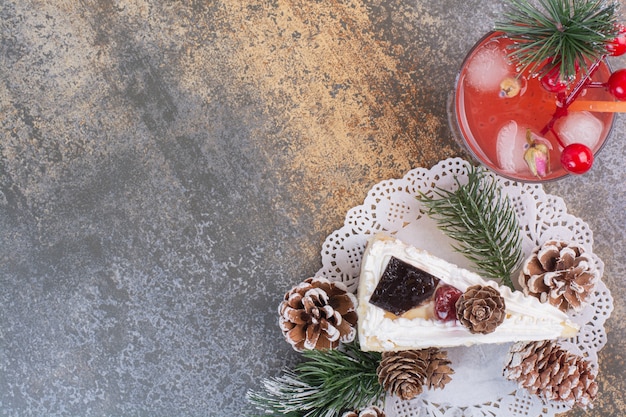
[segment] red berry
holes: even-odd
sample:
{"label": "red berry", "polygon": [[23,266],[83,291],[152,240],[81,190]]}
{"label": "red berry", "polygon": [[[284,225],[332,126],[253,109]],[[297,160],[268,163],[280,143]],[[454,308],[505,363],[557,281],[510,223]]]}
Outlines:
{"label": "red berry", "polygon": [[611,41],[606,45],[606,49],[608,53],[612,56],[618,56],[623,55],[626,51],[626,26],[622,25],[617,25],[618,35]]}
{"label": "red berry", "polygon": [[543,88],[552,93],[560,93],[566,91],[568,86],[568,83],[562,80],[560,72],[560,66],[555,66],[557,67],[552,68],[548,73],[541,77],[540,81]]}
{"label": "red berry", "polygon": [[588,171],[592,166],[594,159],[591,149],[585,145],[578,143],[568,145],[564,148],[561,154],[561,163],[564,169],[569,172],[575,174],[582,174]]}
{"label": "red berry", "polygon": [[455,305],[457,301],[462,294],[462,292],[453,286],[446,284],[442,284],[436,289],[434,298],[435,300],[435,313],[438,318],[443,321],[449,321],[456,320],[456,309]]}
{"label": "red berry", "polygon": [[607,82],[607,86],[608,90],[616,99],[621,100],[626,100],[626,69],[621,69],[612,73]]}

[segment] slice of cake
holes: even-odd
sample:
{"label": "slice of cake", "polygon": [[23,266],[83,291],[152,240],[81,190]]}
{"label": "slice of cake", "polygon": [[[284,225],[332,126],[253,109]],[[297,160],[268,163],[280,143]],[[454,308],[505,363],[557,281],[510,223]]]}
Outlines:
{"label": "slice of cake", "polygon": [[476,274],[388,236],[378,235],[369,241],[362,260],[358,291],[358,333],[361,349],[365,351],[393,351],[431,347],[447,347],[489,343],[542,340],[575,336],[579,327],[570,321],[565,313],[548,304],[543,304],[537,299],[484,279]]}

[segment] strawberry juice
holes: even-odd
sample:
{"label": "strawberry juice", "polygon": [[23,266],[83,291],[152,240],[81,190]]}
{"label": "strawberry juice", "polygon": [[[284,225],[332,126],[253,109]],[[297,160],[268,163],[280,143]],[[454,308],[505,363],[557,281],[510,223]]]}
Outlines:
{"label": "strawberry juice", "polygon": [[[560,153],[562,149],[551,130],[544,131],[557,109],[557,94],[546,91],[537,76],[533,77],[526,73],[517,74],[516,67],[507,56],[512,42],[498,33],[490,33],[472,49],[465,60],[458,78],[453,106],[454,116],[452,121],[465,144],[480,161],[495,172],[512,179],[524,181],[535,181],[555,179],[568,174],[560,165]],[[612,113],[578,112],[569,111],[567,116],[559,119],[554,126],[564,144],[583,142],[595,153],[599,150],[610,131],[614,117]],[[527,146],[526,133],[528,129],[545,139],[550,148],[550,173],[540,178],[533,175],[523,158]],[[579,99],[613,101],[613,97],[603,87],[592,87],[582,90]],[[611,74],[606,62],[601,62],[599,68],[593,73],[592,82],[605,82]],[[519,91],[510,93],[511,86]],[[571,84],[576,85],[577,80]]]}

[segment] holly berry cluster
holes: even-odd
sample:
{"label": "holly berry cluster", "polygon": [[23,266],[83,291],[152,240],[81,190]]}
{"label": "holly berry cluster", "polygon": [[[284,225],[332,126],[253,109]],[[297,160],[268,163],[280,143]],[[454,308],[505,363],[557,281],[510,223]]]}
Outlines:
{"label": "holly berry cluster", "polygon": [[[618,100],[622,101],[626,100],[626,68],[622,68],[612,73],[606,84],[606,87],[611,94]],[[607,45],[607,51],[610,56],[620,56],[626,54],[626,26],[620,24],[618,36]]]}
{"label": "holly berry cluster", "polygon": [[567,94],[572,82],[561,79],[561,72],[558,65],[553,65],[550,59],[545,65],[553,67],[540,78],[541,85],[548,91],[556,94],[559,105],[551,121],[541,133],[545,134],[548,130],[552,132],[563,149],[560,159],[564,170],[574,174],[581,174],[586,172],[591,168],[594,158],[593,153],[589,147],[579,143],[575,143],[565,146],[557,134],[552,128],[556,119],[567,114],[568,107],[577,97],[584,88],[604,88],[616,99],[620,101],[626,101],[626,68],[614,71],[606,82],[600,83],[591,81],[591,77],[598,66],[599,62],[607,56],[617,57],[626,54],[626,25],[618,25],[618,35],[606,44],[606,54],[600,57],[596,63],[588,68],[587,73],[579,83]]}

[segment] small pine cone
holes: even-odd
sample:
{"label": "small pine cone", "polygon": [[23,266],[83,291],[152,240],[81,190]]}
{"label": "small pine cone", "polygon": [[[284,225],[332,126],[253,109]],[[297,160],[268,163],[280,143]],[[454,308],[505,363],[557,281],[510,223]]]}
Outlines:
{"label": "small pine cone", "polygon": [[534,296],[542,302],[547,302],[563,311],[570,309],[579,310],[583,307],[586,299],[593,290],[595,284],[600,277],[594,261],[589,253],[585,252],[584,248],[576,243],[568,243],[561,241],[551,240],[536,248],[525,262],[519,277],[519,281],[526,295]]}
{"label": "small pine cone", "polygon": [[355,296],[347,290],[343,284],[338,282],[332,282],[324,278],[308,278],[302,283],[291,289],[285,296],[279,307],[279,324],[287,341],[298,351],[314,349],[334,349],[342,342],[351,342],[355,339],[357,318],[356,307],[357,301]]}
{"label": "small pine cone", "polygon": [[359,411],[358,410],[346,412],[341,417],[385,417],[385,414],[383,410],[376,406],[371,406]]}
{"label": "small pine cone", "polygon": [[419,350],[408,350],[396,352],[384,352],[377,370],[379,382],[387,392],[404,400],[410,400],[423,392],[424,386],[431,388],[443,388],[451,379],[452,370],[449,366],[450,362],[447,358],[447,353],[436,348],[430,348]]}
{"label": "small pine cone", "polygon": [[584,408],[591,405],[597,394],[598,388],[591,366],[583,357],[572,354],[560,347],[553,341],[538,341],[529,343],[519,342],[512,345],[503,374],[507,379],[515,381],[532,394],[540,396],[548,400],[562,402],[571,407],[575,405]]}
{"label": "small pine cone", "polygon": [[457,319],[473,334],[477,333],[486,334],[493,332],[504,320],[506,315],[504,298],[500,294],[498,290],[489,286],[474,285],[469,287],[456,303]]}
{"label": "small pine cone", "polygon": [[450,366],[451,362],[447,356],[447,352],[436,348],[428,348],[430,362],[427,369],[427,385],[429,389],[441,389],[452,380],[451,375],[455,372]]}

